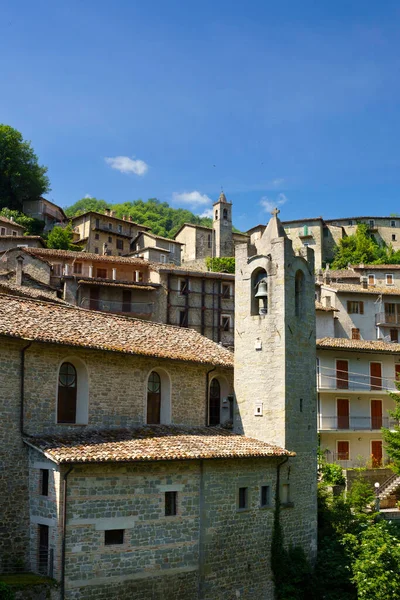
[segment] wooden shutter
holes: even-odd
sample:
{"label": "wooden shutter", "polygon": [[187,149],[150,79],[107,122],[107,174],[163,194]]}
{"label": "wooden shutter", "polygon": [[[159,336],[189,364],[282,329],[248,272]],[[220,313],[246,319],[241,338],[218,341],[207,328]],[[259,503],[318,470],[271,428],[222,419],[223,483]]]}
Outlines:
{"label": "wooden shutter", "polygon": [[336,360],[336,385],[338,389],[348,389],[349,385],[348,384],[348,360]]}
{"label": "wooden shutter", "polygon": [[359,301],[359,314],[364,314],[364,303],[363,301]]}
{"label": "wooden shutter", "polygon": [[371,428],[374,429],[381,429],[382,425],[382,400],[371,400]]}
{"label": "wooden shutter", "polygon": [[382,368],[381,363],[374,362],[370,362],[370,386],[371,390],[381,390],[382,388]]}
{"label": "wooden shutter", "polygon": [[337,456],[338,460],[349,460],[349,442],[347,441],[338,441],[337,444]]}
{"label": "wooden shutter", "polygon": [[349,399],[337,399],[337,422],[338,420],[337,427],[339,429],[349,429]]}
{"label": "wooden shutter", "polygon": [[382,446],[382,442],[381,440],[371,441],[371,447],[372,461],[373,467],[380,467],[382,464],[383,453]]}

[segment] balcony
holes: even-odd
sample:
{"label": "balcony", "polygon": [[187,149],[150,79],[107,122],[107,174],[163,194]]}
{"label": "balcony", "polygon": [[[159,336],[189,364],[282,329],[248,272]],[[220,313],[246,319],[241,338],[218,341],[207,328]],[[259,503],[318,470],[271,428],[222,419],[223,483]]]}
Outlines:
{"label": "balcony", "polygon": [[397,424],[397,421],[387,416],[336,416],[328,416],[318,415],[318,431],[378,431],[383,427],[391,429]]}
{"label": "balcony", "polygon": [[80,303],[80,307],[103,312],[114,313],[133,316],[133,315],[137,316],[142,315],[148,317],[152,315],[154,308],[154,303],[138,302],[130,302],[116,301],[100,300],[87,298],[83,298]]}
{"label": "balcony", "polygon": [[[375,325],[387,326],[394,327],[400,327],[400,313],[394,314],[384,312],[380,312],[375,315]],[[400,294],[400,289],[399,292]]]}
{"label": "balcony", "polygon": [[336,371],[336,369],[325,367],[320,367],[317,373],[317,388],[319,392],[324,390],[341,392],[344,391],[364,392],[379,391],[383,392],[390,391],[397,391],[394,379],[384,377],[374,376],[367,374],[362,374],[354,372]]}

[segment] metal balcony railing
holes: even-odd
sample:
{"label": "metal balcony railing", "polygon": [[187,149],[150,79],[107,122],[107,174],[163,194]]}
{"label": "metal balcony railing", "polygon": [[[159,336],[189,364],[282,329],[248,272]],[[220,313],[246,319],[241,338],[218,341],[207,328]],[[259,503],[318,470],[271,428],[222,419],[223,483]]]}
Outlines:
{"label": "metal balcony railing", "polygon": [[400,326],[400,314],[393,314],[385,312],[380,312],[375,315],[375,324],[378,325],[396,326]]}
{"label": "metal balcony railing", "polygon": [[83,298],[80,303],[81,307],[104,312],[118,313],[136,315],[152,315],[154,308],[154,303],[136,302],[109,301],[107,300],[96,300],[88,298]]}
{"label": "metal balcony railing", "polygon": [[372,376],[369,374],[362,374],[354,372],[336,371],[336,369],[327,367],[320,367],[317,373],[317,387],[319,391],[326,389],[332,390],[369,391],[397,391],[394,379],[376,376]]}
{"label": "metal balcony railing", "polygon": [[383,427],[391,429],[397,424],[397,421],[387,416],[337,416],[325,416],[320,414],[318,417],[318,429],[325,431],[333,430],[362,431],[374,431],[379,430]]}
{"label": "metal balcony railing", "polygon": [[381,467],[390,464],[390,461],[388,457],[384,456],[380,459],[375,459],[371,457],[365,458],[359,455],[359,456],[353,458],[350,454],[325,451],[325,460],[329,463],[339,463],[343,469],[350,468],[358,467],[363,467],[367,466],[367,463],[370,463],[372,467]]}

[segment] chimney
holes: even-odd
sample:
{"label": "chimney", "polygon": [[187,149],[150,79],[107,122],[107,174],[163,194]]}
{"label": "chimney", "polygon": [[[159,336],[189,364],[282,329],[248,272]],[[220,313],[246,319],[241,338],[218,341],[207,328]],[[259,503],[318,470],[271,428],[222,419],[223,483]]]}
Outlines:
{"label": "chimney", "polygon": [[125,222],[126,220],[126,215],[122,215],[122,218]]}
{"label": "chimney", "polygon": [[326,308],[330,308],[331,306],[331,298],[330,296],[326,296],[323,298],[324,304],[324,305]]}
{"label": "chimney", "polygon": [[113,217],[115,217],[115,211],[113,210],[110,211],[110,216]]}
{"label": "chimney", "polygon": [[128,220],[129,218],[129,222],[133,222],[132,216],[129,216]]}
{"label": "chimney", "polygon": [[110,215],[110,211],[107,207],[104,212],[106,216],[109,216]]}
{"label": "chimney", "polygon": [[22,280],[23,274],[23,266],[24,258],[21,254],[16,257],[16,285],[18,286],[22,286],[23,284]]}

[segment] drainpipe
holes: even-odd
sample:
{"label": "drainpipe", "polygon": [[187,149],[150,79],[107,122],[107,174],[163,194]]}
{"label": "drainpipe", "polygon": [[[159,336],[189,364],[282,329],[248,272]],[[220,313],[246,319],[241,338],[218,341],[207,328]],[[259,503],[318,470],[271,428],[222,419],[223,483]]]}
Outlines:
{"label": "drainpipe", "polygon": [[61,579],[60,600],[64,600],[65,596],[65,565],[66,543],[66,529],[67,507],[67,480],[68,476],[71,472],[75,466],[72,465],[66,472],[63,477],[63,510],[62,533],[61,563]]}
{"label": "drainpipe", "polygon": [[22,436],[25,435],[24,428],[24,403],[25,381],[25,353],[29,348],[32,344],[32,341],[20,350],[21,355],[20,364],[20,432]]}
{"label": "drainpipe", "polygon": [[206,392],[205,397],[206,401],[205,416],[205,422],[206,426],[209,425],[209,374],[216,370],[216,367],[213,367],[211,370],[207,371],[206,376]]}

